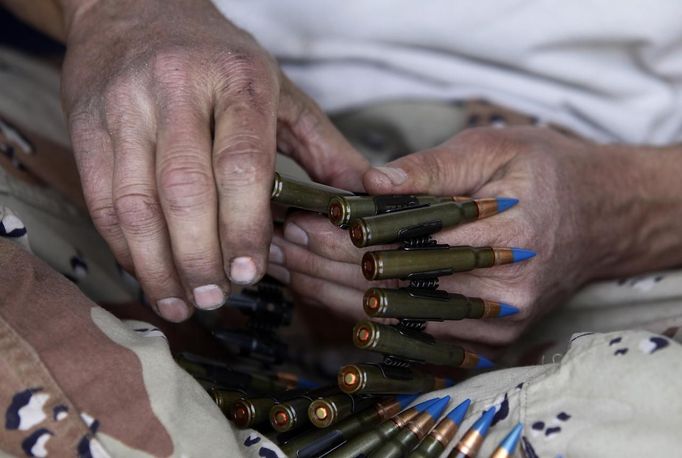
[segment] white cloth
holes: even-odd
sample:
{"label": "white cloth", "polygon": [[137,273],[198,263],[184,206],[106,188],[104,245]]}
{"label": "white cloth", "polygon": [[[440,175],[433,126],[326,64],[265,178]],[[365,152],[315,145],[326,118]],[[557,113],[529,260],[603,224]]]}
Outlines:
{"label": "white cloth", "polygon": [[546,0],[499,0],[492,2],[441,0],[213,0],[220,10],[230,19],[253,34],[281,62],[286,73],[327,110],[338,110],[390,99],[446,99],[481,97],[562,125],[596,141],[659,144],[667,144],[682,139],[682,2],[665,0],[635,1],[585,0],[577,3]]}

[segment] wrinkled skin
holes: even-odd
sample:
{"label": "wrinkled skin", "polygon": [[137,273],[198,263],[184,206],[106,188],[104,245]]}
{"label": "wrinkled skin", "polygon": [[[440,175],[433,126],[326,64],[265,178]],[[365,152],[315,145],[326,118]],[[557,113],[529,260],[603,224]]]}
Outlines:
{"label": "wrinkled skin", "polygon": [[249,35],[226,20],[209,1],[167,0],[125,1],[64,1],[67,53],[63,70],[62,97],[88,208],[96,226],[123,267],[137,276],[153,308],[164,318],[178,322],[190,317],[194,305],[208,310],[222,305],[232,283],[252,284],[264,274],[272,228],[269,204],[276,148],[293,156],[318,181],[350,189],[361,189],[361,174],[369,165],[331,125],[319,108],[284,77],[273,60]]}
{"label": "wrinkled skin", "polygon": [[[671,208],[670,199],[655,199],[665,193],[665,163],[650,168],[648,159],[656,155],[679,173],[678,154],[597,145],[560,134],[547,128],[523,128],[489,129],[468,129],[436,148],[406,156],[386,166],[370,169],[364,176],[365,189],[372,194],[400,193],[516,197],[521,203],[504,213],[438,233],[437,241],[453,245],[516,247],[531,249],[538,255],[530,261],[441,277],[441,289],[511,304],[520,308],[520,314],[501,319],[455,321],[429,324],[428,329],[437,335],[490,345],[501,345],[511,343],[533,322],[589,280],[630,274],[679,262],[674,248],[679,238],[670,224],[680,224],[679,217],[664,224],[663,212]],[[353,246],[346,231],[337,228],[321,217],[299,213],[290,217],[283,232],[273,237],[269,271],[289,284],[309,302],[322,304],[357,318],[363,317],[362,295],[370,285],[399,286],[397,281],[367,282],[362,275],[359,263],[364,251],[386,248],[381,247],[359,250]],[[651,214],[659,216],[657,226],[646,226],[643,222],[657,220]]]}

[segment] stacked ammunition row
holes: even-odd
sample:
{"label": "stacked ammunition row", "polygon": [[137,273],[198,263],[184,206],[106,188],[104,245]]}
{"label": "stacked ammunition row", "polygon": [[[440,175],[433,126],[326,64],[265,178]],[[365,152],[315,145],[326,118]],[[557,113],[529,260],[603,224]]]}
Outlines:
{"label": "stacked ammunition row", "polygon": [[[363,274],[369,280],[396,278],[411,282],[408,287],[398,289],[370,288],[364,296],[363,307],[370,318],[397,318],[401,322],[394,327],[365,320],[356,324],[352,339],[357,347],[384,354],[384,362],[380,364],[360,363],[346,365],[339,371],[337,385],[318,387],[294,374],[262,370],[237,370],[220,362],[185,353],[177,355],[178,362],[200,381],[227,417],[241,428],[255,428],[278,442],[287,455],[299,457],[354,457],[360,455],[438,457],[454,439],[470,403],[466,400],[437,422],[449,401],[449,397],[432,399],[405,409],[419,394],[454,385],[451,379],[437,377],[420,368],[425,364],[467,368],[487,368],[493,364],[483,357],[452,344],[437,341],[424,331],[426,321],[435,321],[502,317],[518,312],[515,307],[497,302],[450,293],[437,289],[438,277],[463,271],[520,261],[531,256],[529,251],[509,248],[473,247],[439,245],[430,238],[435,232],[501,212],[516,204],[514,199],[473,199],[424,196],[359,196],[322,185],[299,182],[276,174],[272,196],[273,201],[289,206],[328,215],[332,223],[349,230],[351,241],[359,247],[402,242],[399,249],[367,252],[362,261]],[[238,308],[251,317],[249,328],[243,332],[220,330],[213,334],[223,342],[239,349],[241,355],[278,365],[286,357],[284,344],[272,339],[272,330],[291,321],[291,306],[272,288],[261,287],[231,296],[228,305]],[[495,409],[490,409],[458,440],[450,457],[476,456],[492,421]],[[516,427],[493,456],[498,458],[512,455],[522,430]]]}

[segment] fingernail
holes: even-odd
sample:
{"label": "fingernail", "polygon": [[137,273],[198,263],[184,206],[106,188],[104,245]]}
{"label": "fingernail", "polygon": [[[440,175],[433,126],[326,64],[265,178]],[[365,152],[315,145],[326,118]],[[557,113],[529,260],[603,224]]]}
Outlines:
{"label": "fingernail", "polygon": [[268,264],[268,274],[287,286],[290,282],[290,272],[284,267],[278,265],[272,264]]}
{"label": "fingernail", "polygon": [[230,268],[230,280],[235,283],[244,285],[253,283],[256,279],[257,273],[257,269],[255,263],[251,257],[237,257],[232,260]]}
{"label": "fingernail", "polygon": [[307,246],[309,239],[307,233],[297,225],[293,223],[290,223],[285,226],[284,235],[285,239],[293,243],[300,245]]}
{"label": "fingernail", "polygon": [[201,309],[210,310],[215,309],[223,305],[225,301],[225,295],[221,288],[214,284],[210,284],[194,288],[193,292],[195,305]]}
{"label": "fingernail", "polygon": [[408,178],[406,173],[403,169],[390,167],[375,167],[375,169],[385,175],[390,181],[393,185],[397,186],[403,184]]}
{"label": "fingernail", "polygon": [[271,244],[269,250],[269,256],[268,258],[270,262],[277,264],[284,264],[284,254],[281,248],[275,244]]}
{"label": "fingernail", "polygon": [[180,322],[185,320],[189,316],[190,312],[189,308],[183,299],[174,297],[170,297],[159,300],[156,304],[159,313],[164,319],[175,322]]}

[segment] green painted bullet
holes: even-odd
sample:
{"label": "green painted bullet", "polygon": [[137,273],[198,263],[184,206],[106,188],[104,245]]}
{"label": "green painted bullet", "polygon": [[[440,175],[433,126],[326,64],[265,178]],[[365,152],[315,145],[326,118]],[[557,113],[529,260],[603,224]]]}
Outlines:
{"label": "green painted bullet", "polygon": [[406,394],[418,392],[427,392],[453,386],[455,382],[451,379],[436,377],[431,374],[412,368],[396,367],[366,363],[346,365],[340,369],[337,379],[339,387],[343,392],[357,394]]}
{"label": "green painted bullet", "polygon": [[359,435],[347,442],[342,446],[325,456],[327,458],[355,458],[360,455],[366,455],[396,434],[410,421],[430,406],[437,402],[439,398],[435,398],[421,403],[401,413],[382,423],[376,428]]}
{"label": "green painted bullet", "polygon": [[437,277],[470,270],[523,261],[535,255],[532,251],[515,248],[501,248],[440,245],[432,247],[376,251],[365,253],[362,259],[362,268],[363,274],[367,280],[400,279],[404,280]]}
{"label": "green painted bullet", "polygon": [[361,433],[376,426],[401,412],[408,405],[419,396],[415,394],[398,396],[377,402],[374,406],[353,415],[325,429],[316,430],[291,439],[280,447],[287,456],[301,458],[312,458],[337,447]]}
{"label": "green painted bullet", "polygon": [[275,172],[271,201],[283,205],[320,213],[326,214],[328,209],[330,199],[335,196],[339,195],[344,196],[353,196],[351,192],[316,183],[311,183],[303,182]]}
{"label": "green painted bullet", "polygon": [[413,288],[390,289],[382,288],[369,288],[365,294],[363,300],[363,306],[366,313],[373,318],[380,317],[434,321],[489,318],[508,316],[519,312],[517,308],[509,305],[477,298],[472,298],[459,294],[455,294],[440,290],[433,290]]}
{"label": "green painted bullet", "polygon": [[308,416],[311,423],[319,428],[327,428],[335,423],[376,403],[377,399],[366,396],[358,396],[345,393],[341,393],[315,400],[309,405],[308,412]]}
{"label": "green painted bullet", "polygon": [[414,362],[468,368],[488,368],[494,365],[484,357],[468,351],[457,345],[436,341],[431,335],[421,332],[411,332],[400,330],[395,327],[376,323],[366,320],[357,323],[353,330],[353,341],[357,348],[381,353],[385,355],[392,355]]}
{"label": "green painted bullet", "polygon": [[336,196],[331,199],[329,204],[328,215],[331,222],[340,227],[347,227],[348,223],[353,219],[362,218],[418,207],[444,202],[450,202],[458,198],[448,197],[440,197],[424,195],[382,195],[378,196]]}
{"label": "green painted bullet", "polygon": [[458,202],[451,201],[438,203],[426,206],[354,219],[350,223],[349,233],[352,242],[358,247],[394,243],[427,236],[448,228],[493,215],[510,208],[518,202],[516,199],[498,198],[485,198]]}

